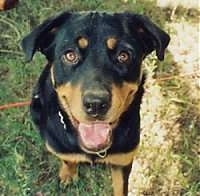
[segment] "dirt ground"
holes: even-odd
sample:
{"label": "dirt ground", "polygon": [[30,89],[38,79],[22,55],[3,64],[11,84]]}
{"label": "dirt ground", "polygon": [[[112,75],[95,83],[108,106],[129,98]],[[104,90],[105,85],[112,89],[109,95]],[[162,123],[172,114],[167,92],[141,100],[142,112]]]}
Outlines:
{"label": "dirt ground", "polygon": [[[141,115],[142,113],[141,145],[138,154],[133,163],[132,171],[129,183],[129,196],[161,195],[165,196],[194,195],[200,195],[200,172],[199,168],[200,162],[200,97],[200,69],[199,65],[200,59],[199,29],[198,16],[190,18],[183,17],[177,22],[175,12],[172,19],[167,25],[170,30],[171,40],[166,57],[165,63],[162,68],[162,75],[157,74],[156,76],[150,71],[146,84],[146,92],[143,101]],[[145,65],[149,70],[148,61]],[[193,183],[195,179],[196,183]]]}

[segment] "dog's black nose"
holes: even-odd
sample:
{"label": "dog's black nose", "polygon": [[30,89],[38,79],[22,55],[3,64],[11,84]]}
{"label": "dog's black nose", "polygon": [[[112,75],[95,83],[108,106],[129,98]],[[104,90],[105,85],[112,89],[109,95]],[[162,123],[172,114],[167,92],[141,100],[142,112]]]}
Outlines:
{"label": "dog's black nose", "polygon": [[102,116],[106,114],[110,106],[111,98],[109,92],[105,91],[98,91],[96,92],[90,92],[86,93],[83,97],[83,101],[84,111],[89,115],[93,117],[97,117]]}

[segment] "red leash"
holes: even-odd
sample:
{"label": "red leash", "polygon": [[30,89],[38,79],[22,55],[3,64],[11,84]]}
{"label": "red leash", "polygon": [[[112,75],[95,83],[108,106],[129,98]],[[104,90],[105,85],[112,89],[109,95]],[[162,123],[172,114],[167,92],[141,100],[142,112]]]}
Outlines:
{"label": "red leash", "polygon": [[0,106],[0,110],[6,110],[6,109],[18,107],[29,106],[31,102],[29,101],[25,101],[23,102],[19,102],[7,104]]}

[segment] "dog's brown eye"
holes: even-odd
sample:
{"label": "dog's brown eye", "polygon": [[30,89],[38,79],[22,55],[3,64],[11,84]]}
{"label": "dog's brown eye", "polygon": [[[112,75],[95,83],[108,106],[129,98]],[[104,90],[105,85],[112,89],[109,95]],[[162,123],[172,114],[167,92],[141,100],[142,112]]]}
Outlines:
{"label": "dog's brown eye", "polygon": [[130,56],[128,52],[127,52],[124,51],[120,52],[117,58],[120,63],[129,63],[130,59]]}
{"label": "dog's brown eye", "polygon": [[72,50],[69,51],[64,54],[66,55],[63,55],[63,60],[65,63],[74,64],[78,63],[78,62],[80,59],[80,57],[78,53]]}

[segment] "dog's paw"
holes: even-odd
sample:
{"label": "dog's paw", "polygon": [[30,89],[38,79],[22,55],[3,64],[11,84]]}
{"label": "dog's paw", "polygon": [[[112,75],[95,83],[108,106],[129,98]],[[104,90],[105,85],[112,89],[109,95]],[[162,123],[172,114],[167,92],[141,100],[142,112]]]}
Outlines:
{"label": "dog's paw", "polygon": [[74,174],[67,172],[61,172],[59,173],[60,183],[66,186],[67,185],[73,182],[78,180],[78,176],[77,173],[72,173]]}
{"label": "dog's paw", "polygon": [[78,176],[76,168],[76,164],[63,162],[63,163],[60,169],[59,174],[60,182],[63,184],[67,185],[71,183],[72,181],[76,181],[78,178]]}

